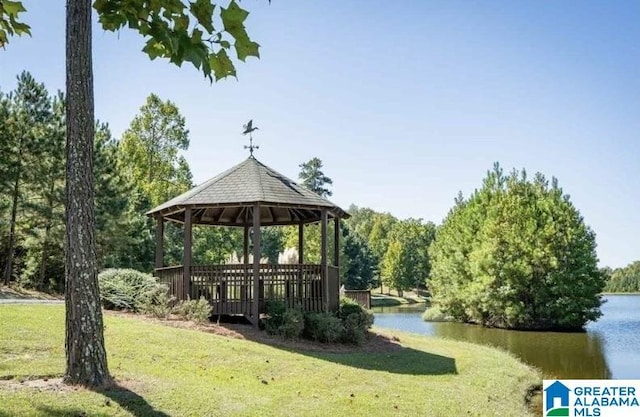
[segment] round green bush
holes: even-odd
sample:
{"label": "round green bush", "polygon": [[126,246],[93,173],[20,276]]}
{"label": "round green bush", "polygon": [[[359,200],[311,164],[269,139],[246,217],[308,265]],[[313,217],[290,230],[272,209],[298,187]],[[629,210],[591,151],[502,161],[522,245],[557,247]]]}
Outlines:
{"label": "round green bush", "polygon": [[108,269],[103,271],[98,275],[98,279],[101,302],[105,309],[122,310],[141,311],[150,298],[154,298],[159,291],[166,291],[166,286],[157,283],[156,278],[150,275],[131,269]]}

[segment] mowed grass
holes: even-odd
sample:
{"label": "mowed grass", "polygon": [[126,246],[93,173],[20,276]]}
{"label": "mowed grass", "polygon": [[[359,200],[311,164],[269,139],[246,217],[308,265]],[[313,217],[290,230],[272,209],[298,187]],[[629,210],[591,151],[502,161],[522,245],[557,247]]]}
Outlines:
{"label": "mowed grass", "polygon": [[397,306],[411,304],[417,304],[419,303],[424,304],[428,304],[428,299],[424,297],[420,296],[413,292],[405,292],[402,297],[398,296],[397,293],[395,294],[380,293],[379,290],[373,290],[371,293],[371,307],[384,307]]}
{"label": "mowed grass", "polygon": [[540,375],[508,354],[482,346],[397,332],[385,333],[397,337],[401,346],[385,351],[348,351],[339,353],[303,350],[299,347],[280,347],[192,330],[171,327],[131,317],[106,314],[105,334],[110,370],[123,388],[103,392],[75,389],[29,388],[21,380],[61,376],[64,370],[64,307],[59,305],[0,305],[0,378],[11,381],[0,381],[0,416],[344,416],[531,416],[523,399],[529,387],[540,383]]}

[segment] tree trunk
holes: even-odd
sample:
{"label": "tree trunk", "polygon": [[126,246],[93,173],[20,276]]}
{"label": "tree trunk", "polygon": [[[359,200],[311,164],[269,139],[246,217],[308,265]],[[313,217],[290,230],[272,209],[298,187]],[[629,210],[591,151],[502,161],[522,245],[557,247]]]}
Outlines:
{"label": "tree trunk", "polygon": [[52,219],[48,218],[46,223],[44,237],[42,245],[42,249],[41,260],[39,270],[39,277],[37,285],[36,284],[37,289],[42,290],[44,289],[44,285],[46,278],[46,261],[48,254],[48,244],[51,227]]}
{"label": "tree trunk", "polygon": [[10,224],[10,229],[8,250],[4,273],[4,279],[5,285],[9,286],[13,268],[13,260],[15,244],[15,230],[17,215],[17,210],[19,194],[19,185],[22,168],[22,157],[23,153],[22,146],[22,141],[20,141],[19,145],[18,163],[12,198],[12,204]]}
{"label": "tree trunk", "polygon": [[108,371],[103,332],[103,321],[98,289],[94,231],[95,227],[93,172],[94,112],[91,46],[91,0],[67,0],[66,32],[67,144],[66,189],[65,295],[66,309],[66,369],[64,379],[66,383],[95,387],[110,385],[111,379]]}

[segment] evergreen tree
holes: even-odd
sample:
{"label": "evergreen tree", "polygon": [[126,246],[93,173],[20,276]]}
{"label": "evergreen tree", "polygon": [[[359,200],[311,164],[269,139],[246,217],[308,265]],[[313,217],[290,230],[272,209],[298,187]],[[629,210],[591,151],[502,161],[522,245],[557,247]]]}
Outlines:
{"label": "evergreen tree", "polygon": [[323,197],[327,197],[332,195],[332,192],[325,185],[332,185],[333,181],[329,177],[325,175],[321,169],[323,165],[321,159],[315,157],[307,162],[300,164],[301,171],[298,178],[301,180],[301,185],[306,188]]}
{"label": "evergreen tree", "polygon": [[493,171],[489,172],[481,188],[468,199],[459,199],[437,232],[436,239],[431,248],[432,266],[430,285],[434,302],[445,313],[459,320],[497,327],[537,329],[575,329],[600,316],[601,292],[604,286],[603,274],[598,270],[595,249],[595,234],[585,224],[580,214],[554,179],[551,186],[542,174],[537,174],[533,181],[528,180],[525,172],[514,171],[507,177],[496,163]]}
{"label": "evergreen tree", "polygon": [[350,232],[350,227],[343,223],[342,229],[343,245],[341,259],[341,270],[342,282],[346,289],[355,290],[364,290],[373,287],[375,284],[374,274],[377,262],[372,252],[364,240],[360,238],[357,234]]}
{"label": "evergreen tree", "polygon": [[17,238],[17,226],[19,206],[25,202],[25,185],[34,180],[32,173],[38,172],[34,168],[42,163],[46,154],[46,138],[48,126],[52,118],[51,103],[48,93],[43,84],[37,83],[29,73],[23,72],[18,78],[18,84],[14,93],[3,104],[4,121],[2,131],[4,138],[0,145],[0,152],[3,156],[0,166],[0,190],[9,197],[10,205],[8,221],[9,225],[7,249],[4,267],[4,282],[8,285],[14,271],[14,254]]}
{"label": "evergreen tree", "polygon": [[65,100],[62,92],[51,99],[52,112],[50,121],[42,132],[42,141],[43,151],[37,164],[31,164],[27,170],[33,179],[25,187],[29,195],[22,217],[23,228],[25,232],[25,268],[20,275],[20,284],[43,290],[63,291],[64,285],[64,193],[65,157],[64,153],[65,139]]}
{"label": "evergreen tree", "polygon": [[[143,211],[137,212],[131,209],[135,206],[136,195],[132,181],[125,177],[123,172],[118,169],[118,144],[112,136],[107,124],[97,122],[95,129],[94,159],[96,225],[96,252],[99,267],[123,267],[127,268],[137,267],[141,265],[131,261],[124,261],[134,253],[142,251],[145,245],[153,244],[151,240],[147,241],[143,240],[146,234],[137,227],[140,221],[139,216],[143,216]],[[145,226],[147,219],[142,219]],[[148,264],[151,265],[151,257]],[[148,270],[148,267],[140,269]],[[140,232],[139,236],[135,235]]]}

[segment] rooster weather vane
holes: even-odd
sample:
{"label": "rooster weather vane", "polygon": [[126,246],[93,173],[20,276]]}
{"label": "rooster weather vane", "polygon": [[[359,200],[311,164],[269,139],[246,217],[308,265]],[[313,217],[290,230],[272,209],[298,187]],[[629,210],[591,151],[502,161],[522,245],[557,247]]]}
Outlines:
{"label": "rooster weather vane", "polygon": [[243,125],[244,130],[241,134],[245,135],[249,134],[250,141],[250,145],[248,146],[244,146],[245,149],[249,149],[250,153],[250,156],[253,157],[253,153],[254,149],[259,149],[259,146],[254,146],[253,144],[252,133],[253,132],[260,129],[256,126],[255,128],[253,125],[252,120],[248,120],[250,121],[245,125]]}

